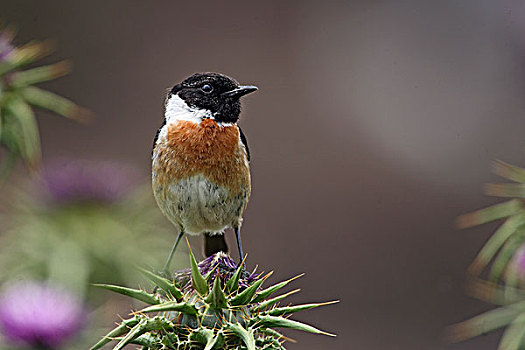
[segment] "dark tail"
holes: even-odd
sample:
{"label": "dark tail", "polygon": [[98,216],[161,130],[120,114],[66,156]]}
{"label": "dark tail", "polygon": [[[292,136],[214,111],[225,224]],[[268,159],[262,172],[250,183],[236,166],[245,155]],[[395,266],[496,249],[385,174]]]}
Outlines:
{"label": "dark tail", "polygon": [[228,247],[226,243],[224,234],[218,234],[210,235],[209,233],[205,233],[205,242],[204,246],[205,254],[206,257],[210,256],[220,251],[225,252],[223,253],[228,253]]}

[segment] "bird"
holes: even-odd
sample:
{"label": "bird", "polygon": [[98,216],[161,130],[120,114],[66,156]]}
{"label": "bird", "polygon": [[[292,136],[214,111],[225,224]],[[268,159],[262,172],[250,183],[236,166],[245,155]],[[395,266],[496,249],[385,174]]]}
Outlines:
{"label": "bird", "polygon": [[164,119],[154,138],[152,157],[152,186],[155,199],[161,211],[175,226],[179,232],[165,265],[163,271],[168,273],[172,258],[183,235],[205,235],[205,255],[209,256],[220,251],[227,253],[228,249],[224,236],[225,229],[234,228],[239,256],[241,262],[244,257],[241,239],[241,227],[244,212],[248,203],[251,191],[250,154],[246,138],[238,124],[241,108],[240,98],[259,89],[254,85],[240,85],[236,80],[220,73],[195,73],[169,90],[165,100]]}

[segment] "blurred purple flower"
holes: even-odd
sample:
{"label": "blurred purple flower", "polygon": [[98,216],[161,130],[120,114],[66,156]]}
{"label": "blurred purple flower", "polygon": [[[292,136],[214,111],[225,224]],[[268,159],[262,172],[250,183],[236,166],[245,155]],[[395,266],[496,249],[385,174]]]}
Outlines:
{"label": "blurred purple flower", "polygon": [[[214,254],[198,263],[200,274],[204,276],[214,269],[213,278],[209,279],[211,284],[219,273],[223,286],[226,281],[230,279],[238,268],[238,264],[229,256],[222,252]],[[261,275],[255,272],[256,268],[251,272],[244,271],[239,280],[239,285],[241,290],[246,288],[258,280],[259,280]],[[182,285],[185,290],[192,288],[191,279],[191,269],[188,268],[175,272],[175,279],[178,280],[180,285]]]}
{"label": "blurred purple flower", "polygon": [[515,266],[516,270],[522,275],[520,276],[525,276],[525,246],[522,246],[516,253],[514,258]]}
{"label": "blurred purple flower", "polygon": [[83,306],[77,298],[65,290],[48,284],[31,281],[27,281],[14,284],[7,288],[0,298],[0,323],[3,334],[9,339],[16,343],[32,346],[36,348],[46,348],[55,349],[73,335],[80,331],[84,322],[85,315]]}
{"label": "blurred purple flower", "polygon": [[9,54],[13,51],[14,48],[11,43],[12,37],[12,35],[6,31],[2,31],[4,32],[0,32],[0,61],[5,60]]}
{"label": "blurred purple flower", "polygon": [[130,166],[126,166],[115,162],[103,161],[70,160],[66,161],[55,161],[48,166],[44,172],[43,177],[44,184],[54,201],[61,204],[83,202],[112,203],[122,198],[138,181],[138,175],[136,169]]}

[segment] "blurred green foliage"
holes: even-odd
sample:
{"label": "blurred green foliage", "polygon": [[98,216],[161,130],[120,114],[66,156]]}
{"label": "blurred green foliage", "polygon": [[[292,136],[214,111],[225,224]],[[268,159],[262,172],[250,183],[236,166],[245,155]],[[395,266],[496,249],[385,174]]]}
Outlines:
{"label": "blurred green foliage", "polygon": [[525,169],[500,161],[496,161],[493,167],[494,172],[510,182],[487,184],[484,191],[487,195],[504,198],[510,198],[510,200],[458,217],[458,227],[467,228],[495,221],[501,221],[502,225],[495,231],[478,254],[468,269],[468,292],[474,297],[498,306],[497,308],[451,327],[450,332],[450,338],[455,341],[460,341],[472,338],[500,328],[506,328],[499,349],[525,349],[525,262],[524,258],[525,236]]}
{"label": "blurred green foliage", "polygon": [[71,66],[68,61],[38,67],[34,66],[37,61],[53,52],[51,42],[32,42],[16,48],[12,43],[15,31],[11,28],[0,28],[0,145],[4,150],[0,165],[0,180],[4,180],[8,176],[18,159],[22,159],[31,169],[37,168],[41,159],[40,138],[36,119],[32,106],[49,110],[65,117],[78,120],[86,120],[88,115],[87,111],[61,96],[34,86],[36,84],[52,80],[65,75],[70,71]]}
{"label": "blurred green foliage", "polygon": [[16,190],[12,189],[9,208],[1,220],[7,227],[0,238],[0,280],[7,280],[19,278],[42,279],[57,281],[86,296],[89,301],[96,303],[102,301],[97,290],[90,287],[90,283],[108,282],[115,283],[136,284],[141,280],[135,266],[160,267],[173,237],[172,227],[162,216],[154,202],[149,185],[144,185],[132,191],[122,199],[113,203],[79,202],[57,205],[51,205],[39,199],[38,191]]}

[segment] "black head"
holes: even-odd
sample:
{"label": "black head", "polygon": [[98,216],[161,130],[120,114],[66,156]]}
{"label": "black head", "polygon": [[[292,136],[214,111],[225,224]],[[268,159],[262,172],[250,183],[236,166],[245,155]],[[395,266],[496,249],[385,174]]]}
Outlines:
{"label": "black head", "polygon": [[206,109],[212,112],[216,121],[233,123],[238,120],[240,112],[240,97],[257,90],[256,86],[241,86],[233,79],[222,74],[216,73],[197,73],[186,79],[181,83],[174,86],[170,91],[170,95],[177,94],[188,106],[196,108]]}

